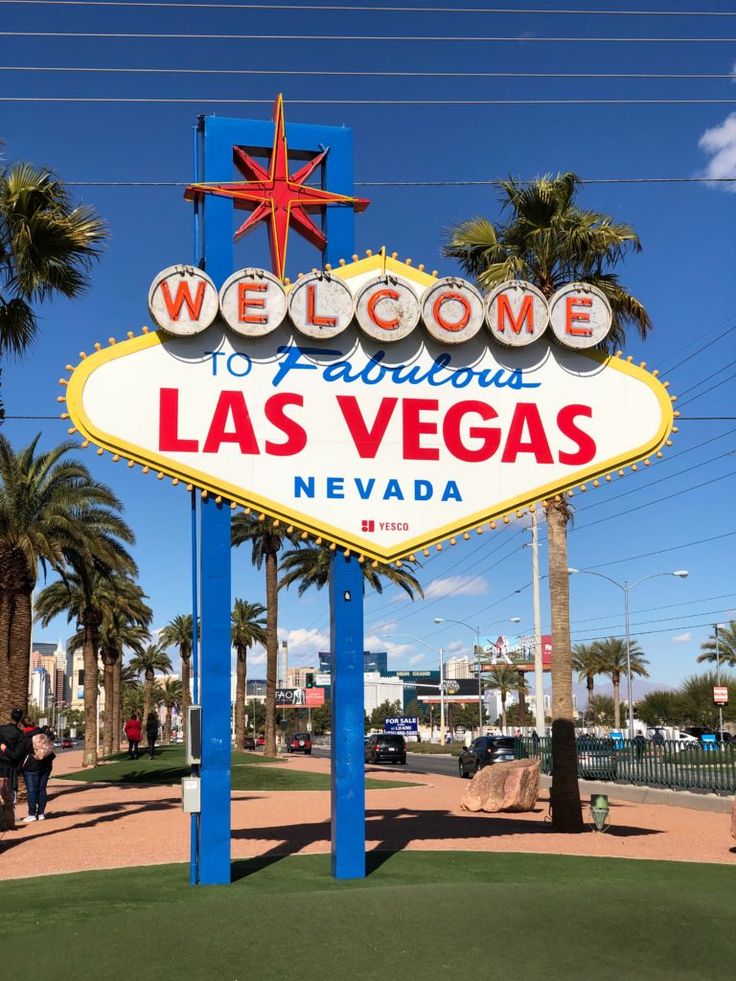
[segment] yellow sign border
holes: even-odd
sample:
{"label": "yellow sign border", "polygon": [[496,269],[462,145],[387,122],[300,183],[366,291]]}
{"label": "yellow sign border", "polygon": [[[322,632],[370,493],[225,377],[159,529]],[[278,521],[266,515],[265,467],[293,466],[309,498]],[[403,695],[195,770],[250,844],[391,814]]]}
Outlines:
{"label": "yellow sign border", "polygon": [[[216,484],[211,477],[193,468],[174,466],[171,460],[112,437],[96,427],[83,408],[82,395],[87,378],[101,365],[163,343],[158,333],[147,333],[96,351],[74,368],[66,388],[67,411],[75,427],[86,439],[103,449],[167,476],[274,518],[361,555],[383,562],[394,561],[473,530],[482,530],[481,525],[505,519],[542,501],[582,486],[649,457],[667,441],[675,423],[672,402],[663,383],[649,372],[627,360],[596,351],[577,352],[601,365],[631,376],[647,385],[657,397],[662,416],[658,432],[652,440],[601,464],[578,471],[567,480],[543,485],[523,495],[500,502],[493,506],[436,529],[430,535],[418,536],[396,547],[384,548],[374,542],[287,508],[229,483]],[[332,272],[344,279],[376,269],[397,272],[424,285],[435,281],[433,277],[380,253]]]}

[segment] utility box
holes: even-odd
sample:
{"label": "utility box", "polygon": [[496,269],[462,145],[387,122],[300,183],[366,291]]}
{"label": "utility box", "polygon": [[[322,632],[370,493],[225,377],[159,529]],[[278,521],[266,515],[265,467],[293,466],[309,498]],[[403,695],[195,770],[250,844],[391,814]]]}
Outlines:
{"label": "utility box", "polygon": [[201,785],[199,777],[184,777],[182,780],[182,810],[187,813],[200,813],[201,809]]}
{"label": "utility box", "polygon": [[201,764],[202,750],[202,713],[201,706],[197,705],[189,705],[188,710],[186,748],[186,761],[188,765],[196,765]]}

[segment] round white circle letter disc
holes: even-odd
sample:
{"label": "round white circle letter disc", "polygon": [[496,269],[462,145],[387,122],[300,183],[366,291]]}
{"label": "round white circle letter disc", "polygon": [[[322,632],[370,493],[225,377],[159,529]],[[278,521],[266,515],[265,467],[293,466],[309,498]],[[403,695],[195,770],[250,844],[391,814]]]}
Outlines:
{"label": "round white circle letter disc", "polygon": [[600,289],[589,284],[577,282],[565,285],[554,294],[550,301],[550,321],[553,333],[559,342],[567,347],[575,349],[585,349],[594,347],[602,342],[609,333],[612,323],[612,312],[609,302]]}
{"label": "round white circle letter disc", "polygon": [[422,298],[422,317],[429,333],[440,342],[447,344],[459,344],[475,336],[483,325],[485,312],[482,296],[471,284],[463,280],[448,277],[440,280],[425,291]]}
{"label": "round white circle letter disc", "polygon": [[285,291],[279,279],[269,272],[256,268],[247,268],[238,271],[227,279],[220,290],[220,307],[222,315],[229,327],[241,336],[252,337],[260,337],[269,334],[281,324],[286,316],[287,302]]}
{"label": "round white circle letter disc", "polygon": [[345,282],[340,279],[317,272],[303,276],[293,285],[288,298],[289,315],[295,328],[301,333],[313,339],[329,339],[342,333],[350,324],[354,315],[354,302],[352,294]]}
{"label": "round white circle letter disc", "polygon": [[150,313],[157,326],[166,332],[179,336],[190,336],[202,332],[214,322],[219,310],[217,289],[210,277],[196,267],[184,265],[169,266],[157,275],[149,287],[148,304]]}
{"label": "round white circle letter disc", "polygon": [[413,331],[419,322],[421,311],[419,300],[414,292],[408,285],[390,276],[379,276],[364,284],[358,292],[355,300],[356,318],[360,327],[368,336],[383,343],[401,340]]}
{"label": "round white circle letter disc", "polygon": [[539,339],[546,329],[549,321],[549,309],[546,299],[540,290],[530,283],[520,280],[501,283],[486,298],[486,326],[495,340],[502,345],[513,347],[522,347],[530,344]]}

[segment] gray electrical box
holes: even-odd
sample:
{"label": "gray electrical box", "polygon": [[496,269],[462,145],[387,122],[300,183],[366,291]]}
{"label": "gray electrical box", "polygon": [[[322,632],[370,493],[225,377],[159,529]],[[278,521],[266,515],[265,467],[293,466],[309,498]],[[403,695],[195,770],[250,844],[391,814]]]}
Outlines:
{"label": "gray electrical box", "polygon": [[187,813],[200,813],[201,809],[201,786],[199,777],[184,777],[182,780],[182,810]]}
{"label": "gray electrical box", "polygon": [[202,728],[201,717],[202,713],[201,706],[197,705],[190,705],[188,709],[186,751],[186,761],[188,765],[196,765],[201,764],[202,748]]}

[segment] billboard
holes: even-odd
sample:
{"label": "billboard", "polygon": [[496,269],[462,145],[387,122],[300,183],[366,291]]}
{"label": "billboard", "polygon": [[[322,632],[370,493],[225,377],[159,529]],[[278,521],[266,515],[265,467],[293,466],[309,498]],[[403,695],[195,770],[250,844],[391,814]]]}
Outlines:
{"label": "billboard", "polygon": [[510,283],[484,300],[468,282],[437,278],[383,253],[301,278],[288,289],[266,270],[240,269],[220,289],[202,272],[189,266],[168,267],[152,283],[148,303],[160,329],[85,353],[66,380],[66,413],[84,439],[150,474],[202,490],[307,531],[317,538],[383,562],[398,559],[445,540],[483,530],[551,496],[604,479],[659,450],[672,429],[673,411],[665,386],[642,367],[589,347],[603,338],[611,317],[599,295],[584,284],[569,284],[543,304],[528,284]]}
{"label": "billboard", "polygon": [[292,707],[301,708],[306,707],[305,689],[299,688],[277,688],[275,695],[275,704],[279,707]]}
{"label": "billboard", "polygon": [[[453,702],[467,704],[478,703],[478,679],[449,679],[444,681],[444,703]],[[429,686],[425,689],[417,685],[417,697],[419,701],[429,704],[439,704],[441,700],[439,687],[434,688],[430,691]]]}
{"label": "billboard", "polygon": [[396,717],[392,718],[386,718],[384,726],[385,733],[397,733],[406,736],[412,736],[418,733],[419,722],[417,717]]}
{"label": "billboard", "polygon": [[[493,660],[481,662],[480,669],[482,673],[487,674],[494,672],[500,666],[512,666],[520,671],[529,672],[534,670],[533,638],[529,637],[525,638],[517,645],[509,645],[504,637],[499,637],[497,642],[492,642],[483,649],[485,655],[490,655]],[[552,670],[552,638],[550,634],[541,636],[542,661],[543,671],[548,672]]]}

